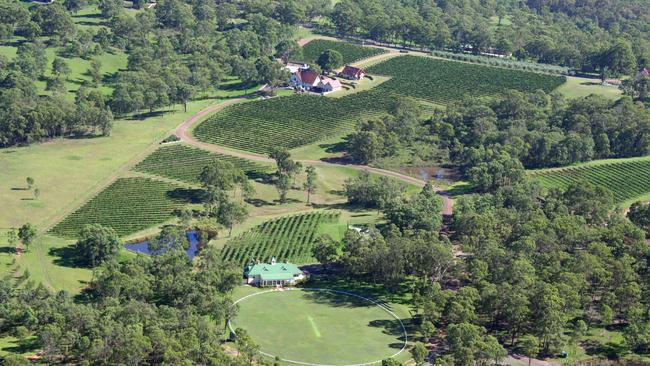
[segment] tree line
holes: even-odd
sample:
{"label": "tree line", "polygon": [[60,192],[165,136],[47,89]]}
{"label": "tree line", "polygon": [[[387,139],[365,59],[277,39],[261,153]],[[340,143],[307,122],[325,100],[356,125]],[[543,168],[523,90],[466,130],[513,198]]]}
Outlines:
{"label": "tree line", "polygon": [[625,97],[615,102],[595,95],[569,100],[555,94],[548,95],[540,91],[532,94],[509,91],[501,95],[489,98],[467,97],[450,105],[444,110],[437,110],[431,118],[425,119],[419,106],[414,101],[402,100],[391,114],[383,117],[360,121],[356,131],[347,138],[347,150],[354,162],[381,165],[392,159],[403,159],[405,155],[412,160],[428,163],[451,163],[480,189],[486,191],[499,184],[498,180],[519,180],[523,175],[523,169],[564,166],[599,159],[644,156],[650,153],[650,114],[644,106]]}
{"label": "tree line", "polygon": [[645,26],[650,20],[650,16],[642,2],[637,0],[613,1],[556,2],[552,1],[517,1],[503,0],[479,2],[447,1],[432,0],[422,1],[347,0],[336,3],[328,15],[328,22],[316,24],[324,29],[332,31],[342,36],[355,36],[385,42],[423,47],[433,50],[511,55],[518,59],[565,66],[585,72],[597,71],[604,75],[630,75],[639,66],[647,65],[650,60],[650,40]]}

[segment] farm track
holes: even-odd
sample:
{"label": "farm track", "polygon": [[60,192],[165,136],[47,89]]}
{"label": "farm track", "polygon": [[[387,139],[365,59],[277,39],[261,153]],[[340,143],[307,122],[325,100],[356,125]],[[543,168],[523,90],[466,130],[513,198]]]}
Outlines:
{"label": "farm track", "polygon": [[[215,105],[211,106],[197,113],[185,120],[182,124],[178,126],[175,132],[176,136],[182,141],[188,144],[208,151],[264,163],[274,163],[274,160],[261,155],[237,150],[218,145],[201,142],[194,137],[190,131],[192,126],[208,115],[216,112],[226,107],[245,101],[245,98],[237,98]],[[305,165],[348,168],[372,173],[397,179],[407,183],[419,186],[423,186],[427,183],[423,180],[393,171],[362,165],[333,163],[317,160],[297,160]],[[447,195],[446,191],[434,186],[437,193],[443,197],[443,207],[442,214],[445,216],[452,216],[454,201]]]}

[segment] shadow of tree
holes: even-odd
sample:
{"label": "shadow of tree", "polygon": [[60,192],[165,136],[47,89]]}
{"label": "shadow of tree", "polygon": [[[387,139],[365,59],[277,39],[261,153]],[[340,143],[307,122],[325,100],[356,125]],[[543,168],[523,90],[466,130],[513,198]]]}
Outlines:
{"label": "shadow of tree", "polygon": [[178,188],[167,192],[168,197],[174,200],[194,204],[203,202],[205,193],[205,191],[201,189],[194,189]]}
{"label": "shadow of tree", "polygon": [[16,253],[16,249],[13,247],[8,247],[4,246],[6,247],[0,247],[0,254],[14,254]]}
{"label": "shadow of tree", "polygon": [[42,346],[41,345],[37,337],[30,337],[19,341],[18,341],[16,346],[8,346],[0,349],[0,351],[9,353],[22,354],[36,351],[38,349]]}
{"label": "shadow of tree", "polygon": [[82,258],[77,251],[74,244],[64,247],[54,248],[50,248],[48,252],[49,255],[55,257],[53,263],[60,266],[72,268],[88,268],[89,266],[85,259]]}

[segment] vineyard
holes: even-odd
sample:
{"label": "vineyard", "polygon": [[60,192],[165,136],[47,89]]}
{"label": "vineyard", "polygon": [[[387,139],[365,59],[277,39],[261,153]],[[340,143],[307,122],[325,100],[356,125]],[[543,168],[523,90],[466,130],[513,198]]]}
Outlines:
{"label": "vineyard", "polygon": [[312,255],[312,248],[319,226],[328,223],[337,223],[339,213],[319,211],[284,217],[268,221],[251,229],[229,241],[223,249],[223,259],[242,265],[252,260],[269,261],[274,257],[281,261],[287,261],[295,263],[310,263],[315,261]]}
{"label": "vineyard", "polygon": [[386,111],[393,102],[393,98],[386,94],[376,94],[371,91],[353,94],[340,98],[331,98],[309,95],[294,95],[254,101],[230,106],[215,114],[194,129],[194,134],[202,141],[263,154],[267,153],[271,147],[282,147],[290,149],[316,142],[328,137],[339,136],[353,130],[362,114],[366,116],[376,115]]}
{"label": "vineyard", "polygon": [[169,183],[143,178],[122,178],[117,180],[80,208],[55,226],[50,232],[55,235],[65,238],[75,238],[84,225],[96,223],[114,228],[120,236],[124,236],[162,223],[170,219],[174,211],[180,208],[187,203],[192,192]]}
{"label": "vineyard", "polygon": [[311,41],[303,46],[303,60],[308,63],[315,62],[323,52],[329,49],[337,51],[343,56],[343,62],[347,64],[387,52],[385,50],[377,48],[360,46],[344,42],[319,39]]}
{"label": "vineyard", "polygon": [[465,95],[480,96],[495,95],[509,89],[513,89],[525,92],[533,92],[539,89],[550,92],[565,82],[565,77],[534,73],[526,71],[505,69],[465,63],[411,56],[393,57],[386,61],[370,67],[367,71],[371,74],[379,74],[393,77],[376,88],[380,90],[418,98],[444,104],[460,99]]}
{"label": "vineyard", "polygon": [[648,193],[650,193],[650,160],[634,160],[630,161],[625,161],[608,163],[597,165],[588,165],[541,171],[531,172],[531,177],[540,181],[544,186],[551,187],[558,187],[564,189],[570,184],[579,181],[586,181],[603,186],[611,190],[614,194],[616,201],[620,203]]}
{"label": "vineyard", "polygon": [[240,168],[250,176],[264,173],[267,169],[265,166],[246,159],[228,156],[209,152],[199,149],[180,144],[176,144],[168,146],[163,146],[147,157],[134,168],[137,171],[175,179],[191,183],[198,183],[197,179],[203,168],[215,160],[220,160],[230,162],[236,167]]}

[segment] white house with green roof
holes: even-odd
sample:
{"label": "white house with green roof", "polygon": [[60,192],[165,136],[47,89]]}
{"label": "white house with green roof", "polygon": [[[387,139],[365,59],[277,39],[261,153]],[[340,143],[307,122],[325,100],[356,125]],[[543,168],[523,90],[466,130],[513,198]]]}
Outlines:
{"label": "white house with green roof", "polygon": [[295,265],[290,263],[276,262],[274,257],[270,263],[263,263],[251,264],[247,266],[244,271],[244,275],[246,279],[247,284],[258,286],[273,286],[294,285],[302,280],[306,279],[306,274]]}

